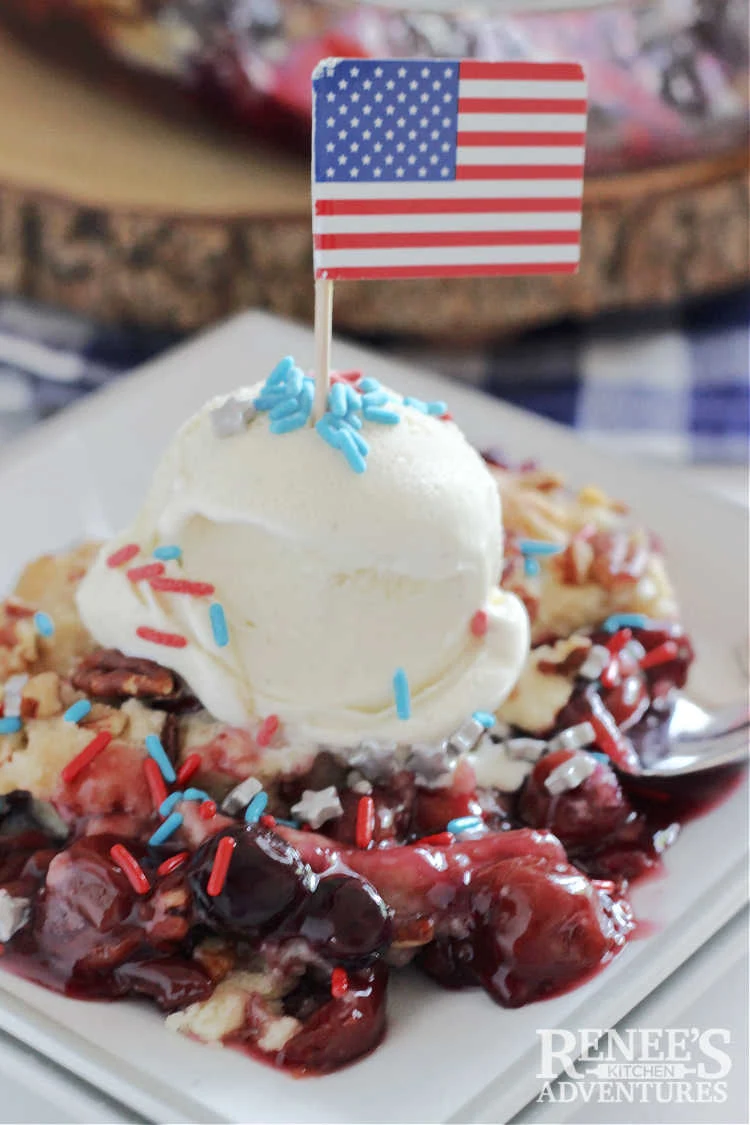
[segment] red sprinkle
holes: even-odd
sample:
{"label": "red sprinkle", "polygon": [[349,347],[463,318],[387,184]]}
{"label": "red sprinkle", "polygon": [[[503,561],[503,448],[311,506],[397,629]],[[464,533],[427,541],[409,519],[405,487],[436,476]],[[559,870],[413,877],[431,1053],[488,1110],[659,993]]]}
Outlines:
{"label": "red sprinkle", "polygon": [[138,544],[132,543],[123,546],[108,557],[106,561],[109,568],[116,568],[121,566],[133,559],[140,553],[140,548]]}
{"label": "red sprinkle", "polygon": [[191,581],[184,579],[178,579],[167,577],[154,577],[150,582],[151,587],[156,591],[190,595],[198,597],[209,596],[215,592],[215,586],[209,583]]}
{"label": "red sprinkle", "polygon": [[217,814],[217,804],[212,800],[204,800],[199,806],[198,811],[199,817],[204,820],[210,820]]}
{"label": "red sprinkle", "polygon": [[197,753],[191,753],[186,758],[178,770],[176,776],[176,781],[178,786],[182,786],[196,774],[202,765],[202,761],[201,756]]}
{"label": "red sprinkle", "polygon": [[628,628],[624,628],[617,631],[608,642],[606,646],[610,653],[614,655],[618,654],[632,638],[632,630]]}
{"label": "red sprinkle", "polygon": [[143,767],[143,771],[145,775],[153,805],[157,810],[167,797],[168,793],[161,771],[155,760],[149,757],[144,760]]}
{"label": "red sprinkle", "polygon": [[157,875],[161,877],[172,873],[184,864],[190,858],[190,853],[186,851],[182,851],[172,856],[163,861],[156,870]]}
{"label": "red sprinkle", "polygon": [[6,600],[4,604],[5,613],[7,617],[15,619],[32,617],[35,609],[16,602],[12,598]]}
{"label": "red sprinkle", "polygon": [[362,377],[362,372],[358,370],[351,370],[347,371],[337,372],[331,374],[331,382],[341,381],[352,384],[356,384]]}
{"label": "red sprinkle", "polygon": [[112,739],[112,734],[106,730],[98,733],[79,754],[66,765],[61,772],[62,780],[69,785],[94,759],[99,753],[105,749]]}
{"label": "red sprinkle", "polygon": [[147,626],[139,626],[136,630],[136,634],[143,639],[156,644],[174,648],[182,648],[186,647],[188,643],[186,638],[182,635],[160,631]]}
{"label": "red sprinkle", "polygon": [[452,422],[454,419],[452,413],[447,412],[439,416],[439,420],[448,422]]}
{"label": "red sprinkle", "polygon": [[212,897],[218,896],[223,890],[233,853],[236,846],[236,840],[230,836],[226,835],[219,840],[212,867],[206,887],[207,894]]}
{"label": "red sprinkle", "polygon": [[672,641],[665,641],[647,653],[640,661],[640,668],[647,669],[668,662],[676,658],[679,652],[677,644]]}
{"label": "red sprinkle", "polygon": [[276,818],[269,814],[263,814],[259,819],[259,823],[262,827],[269,828],[274,828],[276,825]]}
{"label": "red sprinkle", "polygon": [[446,831],[416,840],[414,846],[419,846],[423,845],[430,846],[448,846],[452,845],[455,839],[454,835],[451,832]]}
{"label": "red sprinkle", "polygon": [[357,809],[355,831],[355,844],[362,849],[367,849],[372,842],[375,824],[375,803],[370,795],[360,797]]}
{"label": "red sprinkle", "polygon": [[340,999],[344,997],[349,990],[349,981],[347,973],[345,969],[341,967],[335,967],[332,972],[331,979],[331,994],[334,999]]}
{"label": "red sprinkle", "polygon": [[600,677],[602,686],[606,689],[615,687],[620,678],[620,667],[617,659],[612,659],[606,668],[602,673]]}
{"label": "red sprinkle", "polygon": [[256,742],[259,747],[267,747],[277,731],[279,727],[279,719],[277,715],[273,714],[263,720],[256,736]]}
{"label": "red sprinkle", "polygon": [[138,894],[147,894],[150,890],[150,883],[145,873],[138,862],[130,852],[121,843],[111,846],[110,855],[114,863],[121,869],[134,891]]}
{"label": "red sprinkle", "polygon": [[476,637],[482,637],[487,633],[488,627],[488,616],[486,611],[480,610],[473,615],[471,620],[470,627],[472,634]]}
{"label": "red sprinkle", "polygon": [[164,564],[157,562],[129,569],[126,573],[127,578],[134,583],[155,578],[164,572]]}

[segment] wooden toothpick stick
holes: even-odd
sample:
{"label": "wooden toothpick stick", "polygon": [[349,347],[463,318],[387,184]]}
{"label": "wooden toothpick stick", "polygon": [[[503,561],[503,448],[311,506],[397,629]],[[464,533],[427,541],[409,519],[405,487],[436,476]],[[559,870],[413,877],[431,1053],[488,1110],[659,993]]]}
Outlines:
{"label": "wooden toothpick stick", "polygon": [[332,329],[333,281],[318,278],[315,283],[315,320],[314,324],[315,340],[315,395],[313,409],[313,420],[319,420],[327,410],[327,403],[330,386],[330,372]]}

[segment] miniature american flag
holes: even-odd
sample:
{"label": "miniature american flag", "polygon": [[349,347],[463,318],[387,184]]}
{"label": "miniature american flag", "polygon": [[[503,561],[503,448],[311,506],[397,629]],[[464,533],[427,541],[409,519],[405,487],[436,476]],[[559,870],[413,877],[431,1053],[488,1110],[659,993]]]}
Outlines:
{"label": "miniature american flag", "polygon": [[315,277],[323,279],[575,272],[579,261],[586,113],[586,84],[581,66],[574,63],[461,61],[426,59],[391,60],[328,59],[314,73],[313,208]]}

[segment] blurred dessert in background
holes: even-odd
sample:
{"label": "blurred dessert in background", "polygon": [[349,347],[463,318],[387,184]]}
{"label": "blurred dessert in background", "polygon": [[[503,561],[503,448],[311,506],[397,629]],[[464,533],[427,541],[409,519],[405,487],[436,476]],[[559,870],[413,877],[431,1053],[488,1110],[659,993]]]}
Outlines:
{"label": "blurred dessert in background", "polygon": [[6,15],[20,16],[41,40],[69,24],[88,36],[90,52],[105,49],[130,65],[173,78],[224,119],[275,134],[280,142],[309,143],[310,75],[319,59],[330,56],[419,56],[515,59],[576,58],[585,62],[590,84],[587,173],[597,174],[647,166],[729,150],[742,141],[747,129],[748,85],[747,9],[742,0],[706,0],[674,4],[669,0],[553,5],[544,0],[506,5],[481,4],[470,14],[437,0],[421,4],[321,2],[302,0],[88,0],[5,0]]}

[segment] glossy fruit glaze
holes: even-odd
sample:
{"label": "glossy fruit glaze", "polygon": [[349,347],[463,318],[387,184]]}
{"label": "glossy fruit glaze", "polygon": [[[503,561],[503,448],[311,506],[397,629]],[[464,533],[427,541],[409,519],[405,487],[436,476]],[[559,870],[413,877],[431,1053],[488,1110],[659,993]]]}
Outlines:
{"label": "glossy fruit glaze", "polygon": [[[357,846],[357,814],[362,795],[349,787],[347,766],[321,752],[308,775],[284,780],[271,797],[275,816],[286,819],[303,789],[336,785],[344,811],[316,832],[275,822],[273,815],[249,825],[217,813],[204,817],[186,804],[184,826],[165,846],[151,847],[146,843],[158,821],[117,811],[103,818],[101,801],[93,801],[90,817],[78,802],[58,802],[70,821],[60,832],[27,793],[0,798],[0,888],[31,901],[30,921],[5,946],[4,962],[24,975],[70,995],[91,998],[147,996],[168,1013],[208,998],[229,969],[249,963],[278,985],[273,1004],[259,992],[248,994],[242,1026],[227,1039],[274,1064],[302,1073],[333,1070],[374,1048],[384,1035],[388,970],[411,961],[447,989],[479,985],[503,1006],[516,1007],[570,988],[613,959],[634,927],[626,890],[631,881],[654,867],[684,817],[695,812],[708,790],[678,795],[627,793],[607,761],[637,762],[637,746],[664,723],[667,691],[684,683],[692,651],[678,626],[650,626],[633,634],[647,652],[672,639],[675,657],[646,671],[625,655],[616,685],[598,689],[579,677],[556,721],[556,731],[589,719],[597,734],[595,768],[578,787],[553,796],[544,782],[573,752],[557,750],[540,759],[518,794],[478,789],[469,759],[460,761],[447,788],[428,789],[404,770],[373,786],[373,836],[367,847]],[[260,1045],[270,1020],[294,1016],[297,1030],[279,1048]],[[110,851],[118,844],[125,846],[147,881],[146,894],[136,889]],[[451,819],[479,816],[480,826],[458,837],[444,831]],[[232,852],[221,886],[211,882],[221,848]],[[225,943],[223,956],[207,955],[206,938]]]}

